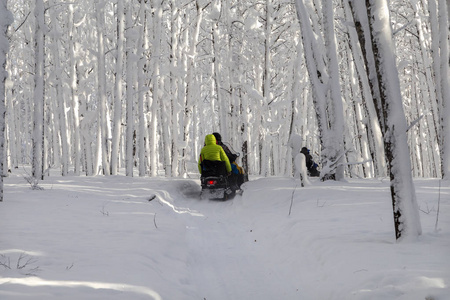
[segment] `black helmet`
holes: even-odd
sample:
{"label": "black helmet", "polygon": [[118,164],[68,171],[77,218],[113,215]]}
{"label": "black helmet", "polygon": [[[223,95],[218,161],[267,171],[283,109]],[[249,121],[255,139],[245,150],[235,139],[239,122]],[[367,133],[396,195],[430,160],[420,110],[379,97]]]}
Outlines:
{"label": "black helmet", "polygon": [[217,142],[221,142],[221,135],[219,133],[215,132],[213,134],[215,137]]}

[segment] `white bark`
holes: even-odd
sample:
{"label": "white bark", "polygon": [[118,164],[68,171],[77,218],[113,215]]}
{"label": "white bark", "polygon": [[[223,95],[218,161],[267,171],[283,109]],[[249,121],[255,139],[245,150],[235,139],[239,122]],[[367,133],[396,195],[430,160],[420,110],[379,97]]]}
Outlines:
{"label": "white bark", "polygon": [[5,146],[5,115],[6,111],[5,106],[5,82],[7,77],[6,66],[6,56],[8,52],[9,48],[9,44],[7,36],[7,31],[9,26],[13,20],[12,14],[8,11],[7,6],[7,0],[1,0],[0,3],[0,202],[3,201],[3,182],[4,168]]}
{"label": "white bark", "polygon": [[145,176],[147,166],[145,157],[146,151],[146,145],[145,141],[148,136],[146,128],[147,121],[144,113],[147,94],[145,80],[146,72],[147,74],[146,65],[145,52],[148,47],[148,39],[146,27],[147,25],[147,9],[145,1],[141,1],[139,17],[140,23],[140,33],[137,47],[138,63],[138,120],[139,124],[138,127],[137,142],[139,169],[139,176]]}
{"label": "white bark", "polygon": [[43,0],[37,0],[34,14],[35,14],[35,59],[35,79],[34,102],[33,127],[33,137],[32,176],[37,179],[43,179],[43,173],[44,167],[43,163],[44,153],[44,105],[44,63],[45,59],[44,52],[44,32],[45,28],[44,11],[44,4]]}
{"label": "white bark", "polygon": [[52,52],[54,69],[55,79],[54,77],[55,92],[57,107],[57,114],[59,126],[58,125],[60,139],[61,149],[61,173],[64,177],[68,174],[69,168],[69,159],[70,141],[70,137],[68,131],[68,127],[66,111],[67,111],[66,100],[65,94],[63,88],[63,82],[61,77],[63,74],[61,64],[61,59],[59,51],[60,44],[59,39],[59,34],[60,30],[58,22],[55,14],[50,14],[53,27],[53,36],[56,36],[51,44],[51,48]]}
{"label": "white bark", "polygon": [[260,150],[260,174],[264,176],[268,176],[270,171],[270,165],[269,167],[270,159],[269,154],[270,144],[269,129],[266,121],[270,114],[268,104],[271,100],[271,38],[273,11],[272,5],[273,5],[271,0],[265,0],[265,28],[264,32],[265,36],[264,45],[264,60],[263,71],[262,94],[263,97],[260,104],[262,109],[258,114],[259,130],[259,144],[258,146]]}
{"label": "white bark", "polygon": [[197,48],[200,32],[200,28],[203,16],[203,9],[199,0],[196,0],[195,4],[196,6],[196,16],[192,32],[189,37],[188,53],[185,54],[186,58],[186,64],[185,68],[186,74],[185,82],[186,86],[186,97],[184,108],[184,125],[183,140],[185,145],[187,146],[184,150],[183,161],[184,159],[184,168],[186,171],[186,162],[191,150],[189,146],[191,142],[190,130],[191,130],[195,100],[199,96],[198,88],[195,83],[195,78],[194,73],[195,67],[195,63],[197,56]]}
{"label": "white bark", "polygon": [[[367,26],[361,26],[367,23],[367,18],[362,14],[360,15],[356,14],[355,10],[360,9],[359,2],[355,3],[352,1],[346,1],[345,3],[352,3],[356,7],[352,7],[352,12],[356,29],[356,31],[351,27],[349,29],[350,39],[352,47],[353,55],[356,66],[361,83],[361,89],[364,100],[363,104],[368,118],[368,127],[369,141],[374,162],[375,176],[385,177],[387,173],[386,159],[385,158],[383,137],[381,125],[377,115],[375,106],[378,81],[369,81],[369,78],[373,78],[376,74],[371,74],[372,70],[365,68],[365,65],[373,64],[373,57],[364,54],[368,45],[364,39],[365,35],[369,36],[369,33],[363,33]],[[362,38],[359,45],[357,44],[358,36]],[[357,49],[361,49],[363,57],[361,55]],[[362,31],[357,33],[357,31]]]}
{"label": "white bark", "polygon": [[180,132],[179,119],[181,106],[179,101],[180,93],[178,89],[179,82],[181,82],[181,77],[179,73],[178,62],[179,58],[178,54],[179,40],[178,40],[180,24],[180,10],[172,0],[170,4],[171,12],[171,34],[170,38],[171,42],[170,63],[171,68],[170,75],[171,106],[172,111],[171,136],[171,142],[173,146],[171,155],[172,159],[171,163],[172,167],[172,176],[178,176],[180,172],[179,163],[179,150],[180,146],[179,139]]}
{"label": "white bark", "polygon": [[420,10],[419,3],[413,6],[415,15],[417,32],[419,37],[420,57],[424,66],[424,70],[426,81],[420,81],[421,86],[420,91],[422,94],[422,101],[426,112],[424,112],[427,125],[425,130],[427,131],[425,135],[427,139],[427,143],[426,141],[428,156],[430,156],[429,162],[423,162],[431,166],[431,172],[425,176],[431,176],[435,177],[439,174],[441,174],[441,170],[440,151],[435,150],[439,148],[438,141],[438,113],[437,104],[435,100],[437,97],[433,80],[432,71],[432,63],[429,56],[428,49],[428,41],[425,36],[424,27],[421,17],[422,13]]}
{"label": "white bark", "polygon": [[77,64],[75,56],[77,49],[75,46],[76,41],[75,40],[74,15],[74,11],[73,4],[69,4],[69,37],[70,35],[69,44],[69,69],[70,67],[69,75],[71,95],[71,113],[73,121],[73,125],[72,129],[73,133],[73,154],[74,174],[79,175],[81,171],[81,146],[80,127],[79,106],[78,87]]}
{"label": "white bark", "polygon": [[13,101],[14,89],[12,81],[6,79],[5,82],[6,95],[5,96],[6,108],[7,108],[5,116],[5,125],[7,125],[5,129],[5,140],[3,153],[4,155],[3,163],[4,161],[3,171],[4,176],[5,174],[5,170],[9,169],[18,168],[21,155],[20,146],[20,133],[19,126],[20,126],[16,120],[20,114],[16,104],[19,101]]}
{"label": "white bark", "polygon": [[[334,73],[333,68],[336,68],[334,59],[329,60],[327,65],[322,63],[329,58],[321,56],[321,42],[316,40],[316,36],[312,30],[312,25],[304,4],[302,0],[296,0],[297,15],[299,20],[302,34],[302,40],[306,64],[311,84],[314,107],[316,113],[319,135],[322,150],[321,157],[322,161],[321,180],[333,179],[341,180],[343,174],[341,168],[336,175],[336,168],[341,166],[341,161],[343,154],[343,143],[342,134],[335,133],[335,130],[343,130],[342,122],[336,120],[341,120],[343,111],[337,108],[341,105],[333,102],[340,100],[331,99],[330,71]],[[336,86],[334,94],[339,94]],[[326,43],[333,43],[333,40]],[[335,140],[335,135],[339,136]],[[338,78],[331,80],[340,80]],[[331,26],[325,24],[323,26]]]}
{"label": "white bark", "polygon": [[337,165],[335,172],[335,180],[344,180],[344,128],[344,118],[343,101],[340,88],[340,81],[335,34],[334,17],[332,1],[326,0],[322,1],[323,9],[323,27],[327,61],[327,66],[329,78],[328,87],[330,95],[328,108],[329,114],[330,132],[329,139],[331,140],[326,142],[325,155],[334,160],[329,162]]}
{"label": "white bark", "polygon": [[368,23],[372,44],[372,52],[366,53],[374,57],[374,64],[368,66],[377,76],[379,91],[378,103],[382,106],[377,107],[380,118],[384,118],[384,135],[385,149],[388,160],[391,183],[391,193],[393,208],[396,239],[411,238],[421,234],[421,227],[416,196],[411,171],[411,162],[409,156],[404,154],[409,153],[406,132],[406,121],[401,99],[400,86],[395,58],[395,52],[390,24],[390,18],[387,0],[372,0],[367,8]]}
{"label": "white bark", "polygon": [[126,82],[126,153],[125,157],[126,172],[126,176],[133,176],[134,158],[134,97],[135,93],[134,89],[135,83],[135,71],[137,67],[136,63],[135,38],[132,15],[132,8],[130,4],[126,12],[126,22],[127,26],[126,45],[126,62],[127,66],[126,69],[127,73]]}
{"label": "white bark", "polygon": [[116,176],[119,166],[119,156],[122,131],[122,116],[123,94],[122,90],[123,84],[123,61],[125,37],[125,23],[124,0],[117,0],[117,46],[116,59],[115,80],[114,109],[113,128],[111,150],[111,174]]}
{"label": "white bark", "polygon": [[448,9],[446,0],[439,0],[439,24],[440,66],[439,70],[441,83],[440,83],[442,99],[441,112],[442,147],[441,151],[442,169],[443,178],[450,181],[450,106],[450,94],[449,57],[449,32]]}
{"label": "white bark", "polygon": [[161,64],[162,66],[161,57],[161,46],[162,33],[163,1],[157,0],[155,4],[154,33],[153,40],[154,52],[155,54],[153,60],[153,74],[152,78],[153,86],[153,92],[152,90],[154,105],[159,105],[159,111],[158,118],[155,122],[159,121],[160,127],[159,127],[161,139],[160,147],[162,151],[159,153],[162,155],[163,167],[166,176],[171,176],[170,146],[169,131],[170,122],[168,122],[169,114],[167,106],[167,100],[162,97],[164,93],[164,82],[161,73]]}
{"label": "white bark", "polygon": [[[108,139],[109,141],[107,118],[107,105],[106,84],[105,51],[104,39],[105,31],[104,8],[105,3],[101,0],[97,0],[96,3],[97,36],[98,50],[97,56],[98,98],[99,104],[97,109],[98,113],[99,131],[100,136],[98,141],[97,152],[98,157],[101,157],[101,169],[103,175],[110,175],[109,154],[108,148],[109,144]],[[94,167],[98,169],[98,166]]]}
{"label": "white bark", "polygon": [[[355,92],[357,88],[357,83],[359,80],[356,75],[355,64],[351,63],[349,58],[350,78],[353,94],[349,97],[352,97],[354,104],[354,109],[356,128],[356,137],[359,142],[361,157],[364,162],[363,167],[363,173],[364,177],[369,178],[373,178],[374,176],[373,164],[369,163],[372,159],[370,153],[368,138],[367,133],[368,135],[367,127],[364,121],[363,113],[363,109],[361,101],[356,97]],[[349,50],[348,56],[351,55]]]}

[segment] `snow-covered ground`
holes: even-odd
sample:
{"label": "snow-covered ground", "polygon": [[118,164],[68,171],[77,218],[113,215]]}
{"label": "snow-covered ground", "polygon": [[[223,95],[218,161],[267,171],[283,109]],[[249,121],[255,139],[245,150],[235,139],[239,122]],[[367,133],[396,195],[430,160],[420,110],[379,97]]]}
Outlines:
{"label": "snow-covered ground", "polygon": [[176,299],[214,300],[263,299],[405,299],[450,300],[450,187],[444,182],[439,190],[439,179],[415,179],[423,232],[418,240],[395,243],[391,201],[387,180],[350,179],[346,183],[329,181],[324,183],[312,180],[312,185],[302,189],[293,178],[254,178],[244,185],[244,194],[226,202],[199,200],[200,187],[197,179],[142,178],[121,176],[75,177],[52,176],[37,185],[44,190],[32,190],[19,169],[5,180],[5,200],[0,205],[0,300],[17,299]]}

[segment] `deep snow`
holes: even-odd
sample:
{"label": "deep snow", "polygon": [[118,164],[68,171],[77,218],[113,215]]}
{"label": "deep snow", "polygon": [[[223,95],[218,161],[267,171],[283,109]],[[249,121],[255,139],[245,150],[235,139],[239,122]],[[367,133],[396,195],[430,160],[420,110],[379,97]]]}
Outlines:
{"label": "deep snow", "polygon": [[[450,299],[450,188],[448,183],[435,179],[415,179],[423,233],[416,241],[395,242],[395,238],[388,180],[350,179],[346,182],[320,182],[311,180],[312,185],[302,188],[294,178],[253,178],[244,185],[244,194],[226,202],[199,200],[200,187],[198,179],[144,178],[119,176],[73,177],[52,176],[38,184],[44,190],[32,190],[24,178],[25,171],[15,170],[14,174],[5,179],[5,200],[0,206],[0,299],[191,299],[204,300],[239,299]],[[437,232],[435,228],[439,197],[440,201]]]}

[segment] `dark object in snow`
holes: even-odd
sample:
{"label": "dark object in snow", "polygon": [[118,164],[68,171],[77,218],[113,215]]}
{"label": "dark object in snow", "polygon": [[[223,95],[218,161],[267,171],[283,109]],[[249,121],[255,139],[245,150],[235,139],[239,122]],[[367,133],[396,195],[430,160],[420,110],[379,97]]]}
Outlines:
{"label": "dark object in snow", "polygon": [[226,169],[225,162],[221,161],[217,161],[203,160],[201,164],[202,171],[201,178],[201,185],[202,187],[201,198],[221,200],[226,200],[229,198],[234,196],[236,190],[232,190],[230,183],[228,179],[228,173]]}
{"label": "dark object in snow", "polygon": [[307,167],[308,175],[312,177],[318,177],[320,176],[320,172],[317,169],[318,165],[314,161],[311,154],[310,155],[310,150],[305,147],[303,147],[300,152],[305,155],[306,167]]}
{"label": "dark object in snow", "polygon": [[156,197],[156,195],[151,195],[149,199],[148,200],[149,202],[155,199]]}
{"label": "dark object in snow", "polygon": [[240,187],[244,182],[248,181],[248,176],[242,167],[240,167],[236,160],[241,154],[235,151],[230,147],[223,143],[220,133],[214,132],[213,134],[216,139],[216,143],[222,147],[230,162],[232,170],[228,180],[232,186],[235,186],[235,190],[240,189]]}
{"label": "dark object in snow", "polygon": [[228,172],[226,171],[225,162],[221,161],[214,161],[204,160],[201,164],[202,169],[201,180],[201,185],[202,189],[201,196],[202,199],[219,200],[226,200],[234,197],[237,192],[241,194],[240,189],[233,177],[228,175]]}
{"label": "dark object in snow", "polygon": [[[242,168],[240,173],[236,163],[233,160],[233,167],[230,161],[222,146],[219,145],[214,134],[209,134],[205,136],[205,145],[201,151],[198,163],[198,168],[201,175],[201,185],[202,189],[201,198],[226,200],[232,197],[236,194],[236,190],[240,188],[239,184],[245,181],[245,175]],[[218,139],[221,143],[221,137],[219,133],[214,133],[218,136]]]}

